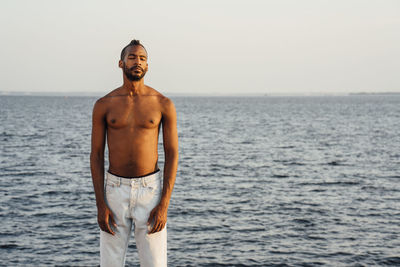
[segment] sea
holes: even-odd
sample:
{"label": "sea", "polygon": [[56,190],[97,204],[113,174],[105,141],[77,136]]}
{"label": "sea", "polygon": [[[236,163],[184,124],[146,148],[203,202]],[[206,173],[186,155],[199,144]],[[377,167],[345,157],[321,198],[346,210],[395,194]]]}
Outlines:
{"label": "sea", "polygon": [[[400,266],[400,95],[348,95],[344,96],[285,96],[229,97],[171,96],[177,109],[180,159],[177,176],[168,214],[168,266]],[[0,96],[0,266],[99,266],[99,229],[97,223],[97,212],[89,165],[91,130],[91,112],[97,97],[27,96]],[[140,266],[133,234],[127,252],[126,266]],[[164,159],[160,135],[159,160],[162,168]]]}

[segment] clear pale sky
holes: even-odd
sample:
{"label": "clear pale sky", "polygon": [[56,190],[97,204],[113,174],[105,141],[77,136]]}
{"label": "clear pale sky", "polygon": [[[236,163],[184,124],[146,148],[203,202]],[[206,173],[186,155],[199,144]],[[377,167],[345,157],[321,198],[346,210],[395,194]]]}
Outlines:
{"label": "clear pale sky", "polygon": [[373,92],[400,92],[400,0],[262,0],[236,1],[230,0],[164,1],[36,0],[0,0],[0,32],[1,36],[0,65],[0,91],[57,92],[96,92],[105,93],[122,85],[122,75],[118,65],[120,51],[132,39],[140,39],[149,53],[149,70],[145,77],[145,83],[164,93],[204,94],[279,94]]}

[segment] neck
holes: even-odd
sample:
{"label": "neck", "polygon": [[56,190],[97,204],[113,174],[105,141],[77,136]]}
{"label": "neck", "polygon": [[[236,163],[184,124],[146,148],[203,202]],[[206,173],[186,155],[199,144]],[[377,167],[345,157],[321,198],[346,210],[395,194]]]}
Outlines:
{"label": "neck", "polygon": [[137,81],[132,81],[124,77],[124,82],[122,87],[126,90],[129,95],[137,95],[142,94],[144,93],[145,87],[143,77],[141,80]]}

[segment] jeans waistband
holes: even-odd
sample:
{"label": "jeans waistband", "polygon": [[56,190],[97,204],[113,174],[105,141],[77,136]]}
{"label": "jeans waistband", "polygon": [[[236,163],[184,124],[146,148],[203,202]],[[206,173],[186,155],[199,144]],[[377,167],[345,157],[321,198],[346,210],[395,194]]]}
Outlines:
{"label": "jeans waistband", "polygon": [[145,184],[159,180],[160,180],[160,170],[145,176],[128,178],[124,177],[120,177],[111,173],[107,171],[106,174],[106,179],[117,183],[118,184],[132,185],[135,184]]}

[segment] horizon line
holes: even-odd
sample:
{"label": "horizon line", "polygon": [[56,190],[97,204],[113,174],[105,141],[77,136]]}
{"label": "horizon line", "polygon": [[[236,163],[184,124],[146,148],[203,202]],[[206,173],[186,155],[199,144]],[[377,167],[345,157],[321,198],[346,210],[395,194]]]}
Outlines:
{"label": "horizon line", "polygon": [[[258,92],[242,93],[175,93],[171,92],[161,93],[164,95],[173,97],[174,96],[201,97],[208,97],[239,96],[247,97],[255,96],[253,97],[262,96],[324,96],[337,96],[360,95],[400,95],[400,92],[390,91],[384,92],[345,92],[347,93],[339,92],[312,92],[290,93],[262,93]],[[72,96],[87,96],[85,97],[95,96],[99,97],[104,96],[108,92],[98,92],[80,91],[67,92],[41,91],[0,91],[0,96],[63,96],[67,97]]]}

